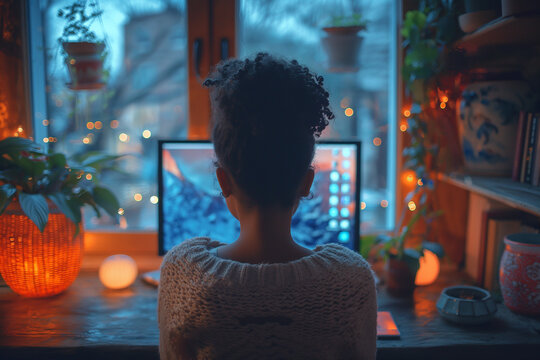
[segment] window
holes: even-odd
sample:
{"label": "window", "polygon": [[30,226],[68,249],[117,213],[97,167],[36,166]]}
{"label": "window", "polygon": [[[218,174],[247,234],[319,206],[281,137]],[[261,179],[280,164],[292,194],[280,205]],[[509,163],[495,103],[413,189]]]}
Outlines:
{"label": "window", "polygon": [[[72,152],[95,150],[128,155],[121,161],[122,174],[106,174],[104,183],[115,189],[123,207],[120,228],[134,230],[155,229],[157,225],[156,143],[158,138],[186,138],[188,134],[188,45],[188,21],[200,27],[206,26],[199,13],[188,14],[188,3],[204,12],[208,6],[228,6],[232,1],[155,0],[120,0],[96,1],[104,12],[90,27],[109,47],[108,63],[110,74],[106,87],[98,91],[73,91],[68,88],[69,77],[58,42],[65,21],[57,16],[58,9],[70,4],[74,0],[39,0],[46,53],[45,82],[47,111],[34,115],[37,141],[46,141],[53,150]],[[237,0],[236,41],[231,42],[229,51],[241,57],[264,51],[296,59],[324,77],[336,119],[324,134],[325,138],[359,138],[362,142],[362,232],[392,228],[395,211],[395,183],[396,121],[392,121],[396,110],[397,18],[396,2],[392,0],[371,1],[321,0],[300,3],[294,0]],[[333,73],[328,71],[326,55],[321,44],[322,28],[333,15],[361,12],[368,23],[360,51],[359,72]],[[192,135],[198,131],[193,118],[206,118],[206,92],[197,90],[190,93]],[[115,228],[110,218],[96,219],[92,211],[85,211],[85,226],[89,229]],[[214,10],[207,34],[223,24],[223,11]],[[34,97],[39,98],[39,87],[34,79]],[[209,59],[202,61],[202,69],[206,69]],[[216,46],[213,57],[220,56]],[[203,56],[213,52],[205,48]],[[214,34],[214,41],[222,39]],[[202,106],[194,106],[193,99]]]}
{"label": "window", "polygon": [[[111,73],[106,86],[98,91],[73,91],[68,88],[69,77],[58,41],[65,21],[57,16],[58,10],[72,4],[74,0],[41,0],[42,20],[45,31],[47,118],[34,126],[43,128],[45,136],[37,141],[46,141],[51,149],[70,153],[97,150],[118,154],[127,154],[120,163],[123,174],[106,174],[103,179],[104,183],[114,189],[123,207],[123,214],[120,219],[120,227],[135,230],[156,228],[157,210],[157,189],[156,180],[157,138],[185,138],[187,134],[187,34],[186,5],[184,0],[159,1],[115,0],[95,2],[103,11],[103,15],[92,23],[91,28],[99,39],[104,39],[108,48],[108,58],[105,65]],[[92,211],[85,211],[85,227],[91,229],[115,227],[110,218],[97,219]]]}

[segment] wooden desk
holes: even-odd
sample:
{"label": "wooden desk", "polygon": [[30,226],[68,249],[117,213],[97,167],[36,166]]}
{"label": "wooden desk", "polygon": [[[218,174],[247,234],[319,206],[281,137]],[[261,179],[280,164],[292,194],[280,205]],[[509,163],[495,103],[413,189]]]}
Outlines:
{"label": "wooden desk", "polygon": [[[29,299],[20,297],[7,288],[0,288],[0,359],[100,359],[158,359],[157,290],[139,281],[129,289],[117,292],[104,289],[97,277],[97,273],[82,273],[66,292],[55,297],[44,299]],[[378,340],[378,359],[460,359],[532,359],[540,357],[540,320],[517,316],[500,304],[494,322],[483,326],[465,327],[449,324],[437,314],[435,303],[443,287],[466,282],[461,274],[446,273],[434,285],[416,289],[414,297],[407,299],[398,299],[387,296],[383,289],[379,294],[379,309],[391,311],[402,334],[401,340]]]}

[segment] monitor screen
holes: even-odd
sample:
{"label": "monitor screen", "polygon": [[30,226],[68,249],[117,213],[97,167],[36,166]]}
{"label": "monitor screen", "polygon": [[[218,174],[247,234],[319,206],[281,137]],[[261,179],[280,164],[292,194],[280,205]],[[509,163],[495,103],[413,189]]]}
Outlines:
{"label": "monitor screen", "polygon": [[[224,243],[231,243],[237,239],[240,231],[240,223],[229,213],[224,199],[220,194],[220,189],[215,173],[213,145],[209,142],[193,141],[159,141],[159,150],[159,251],[161,256],[176,245],[190,238],[201,236],[207,236]],[[360,142],[319,142],[316,146],[314,161],[315,176],[311,191],[314,196],[309,199],[302,199],[292,220],[291,233],[294,240],[301,245],[312,249],[319,245],[330,243],[338,243],[353,250],[358,250],[359,234],[359,204],[360,182],[359,170]]]}

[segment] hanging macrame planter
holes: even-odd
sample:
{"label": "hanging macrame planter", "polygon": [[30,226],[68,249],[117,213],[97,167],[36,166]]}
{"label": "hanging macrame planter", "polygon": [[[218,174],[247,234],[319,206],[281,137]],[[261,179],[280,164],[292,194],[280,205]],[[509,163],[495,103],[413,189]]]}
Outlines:
{"label": "hanging macrame planter", "polygon": [[328,70],[331,72],[355,72],[359,70],[358,60],[360,49],[363,39],[358,33],[363,30],[365,30],[365,26],[337,26],[335,27],[327,27],[323,28],[327,35],[328,36],[322,38],[323,47],[328,56]]}
{"label": "hanging macrame planter", "polygon": [[98,40],[96,35],[91,29],[93,21],[98,20],[103,25],[101,18],[102,11],[97,0],[75,0],[72,4],[61,8],[58,12],[58,17],[66,21],[62,34],[58,40],[62,47],[65,61],[71,81],[66,84],[71,90],[94,90],[99,89],[105,86],[105,80],[104,61],[107,53],[105,43],[106,41]]}
{"label": "hanging macrame planter", "polygon": [[75,90],[94,90],[102,88],[105,84],[103,77],[103,54],[105,47],[104,42],[63,42],[62,46],[67,55],[66,58],[66,63],[69,73],[71,82],[67,84],[70,89]]}

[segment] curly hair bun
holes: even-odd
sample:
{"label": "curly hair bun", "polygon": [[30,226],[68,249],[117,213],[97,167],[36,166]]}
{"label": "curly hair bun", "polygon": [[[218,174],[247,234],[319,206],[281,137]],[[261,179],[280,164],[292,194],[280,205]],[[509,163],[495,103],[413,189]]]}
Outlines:
{"label": "curly hair bun", "polygon": [[292,206],[298,198],[297,193],[300,182],[311,164],[313,158],[315,138],[319,136],[334,116],[329,107],[328,93],[323,86],[323,78],[310,72],[308,68],[299,64],[296,60],[289,61],[277,58],[265,53],[258,53],[255,58],[242,60],[232,59],[220,63],[212,74],[204,81],[204,85],[211,88],[211,96],[214,114],[214,125],[212,136],[218,164],[227,170],[255,204],[265,206],[278,203],[284,206]]}

